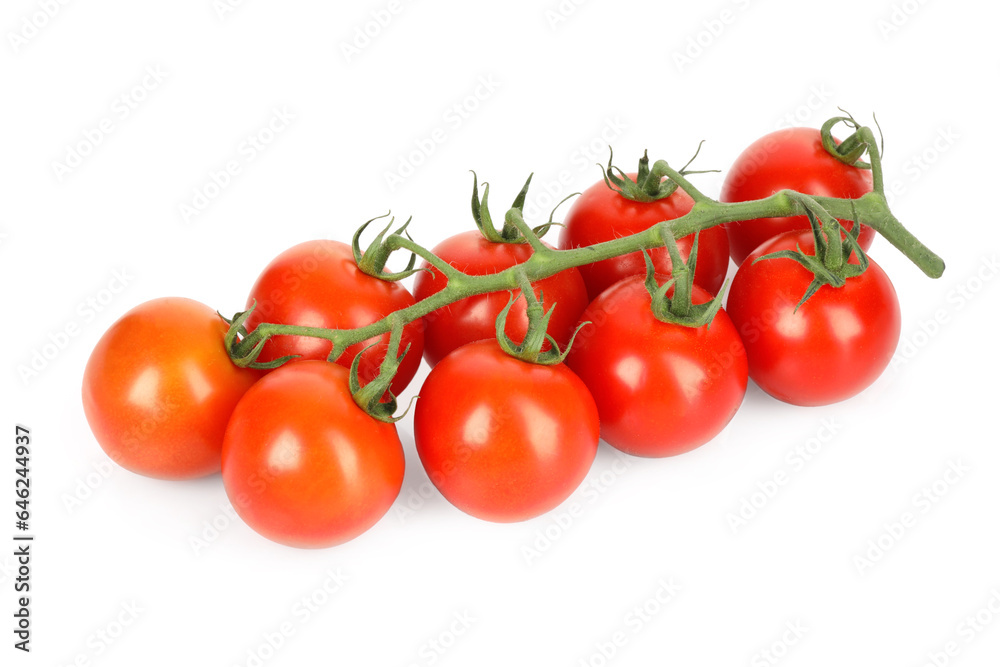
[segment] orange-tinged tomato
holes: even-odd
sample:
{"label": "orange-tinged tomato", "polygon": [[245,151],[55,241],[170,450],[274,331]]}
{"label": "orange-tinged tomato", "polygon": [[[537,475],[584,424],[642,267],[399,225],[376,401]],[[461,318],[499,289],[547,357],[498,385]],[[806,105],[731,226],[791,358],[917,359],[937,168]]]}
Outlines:
{"label": "orange-tinged tomato", "polygon": [[223,343],[228,326],[209,306],[186,298],[167,297],[149,301],[132,309],[110,327],[97,344],[88,361],[83,380],[83,404],[87,420],[99,444],[114,461],[133,472],[161,479],[188,479],[209,475],[220,471],[223,436],[232,411],[241,397],[261,375],[259,371],[239,368],[230,361]]}

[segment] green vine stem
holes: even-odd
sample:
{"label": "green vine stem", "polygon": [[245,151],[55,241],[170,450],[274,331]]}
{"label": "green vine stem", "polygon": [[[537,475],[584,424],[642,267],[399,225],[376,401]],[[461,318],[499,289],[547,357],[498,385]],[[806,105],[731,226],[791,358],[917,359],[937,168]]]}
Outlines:
{"label": "green vine stem", "polygon": [[231,347],[231,355],[236,363],[253,363],[246,360],[272,335],[310,336],[332,341],[331,359],[337,359],[348,346],[391,332],[392,321],[412,322],[463,298],[490,292],[518,290],[525,279],[533,283],[567,269],[635,252],[664,246],[669,237],[680,238],[723,223],[764,218],[804,215],[808,208],[824,221],[835,219],[855,221],[872,227],[930,277],[939,278],[945,269],[944,261],[909,232],[891,212],[884,194],[881,161],[875,136],[869,128],[855,124],[851,144],[864,144],[869,154],[874,190],[856,199],[806,196],[794,191],[784,190],[764,199],[734,203],[719,202],[702,193],[683,175],[661,160],[654,163],[651,172],[653,176],[670,178],[694,200],[695,204],[689,213],[677,219],[661,222],[639,233],[586,247],[558,250],[543,244],[535,230],[525,223],[517,205],[508,212],[504,224],[518,230],[535,251],[527,261],[498,273],[472,276],[455,269],[397,230],[385,238],[378,250],[380,259],[397,250],[412,252],[440,270],[448,282],[446,288],[415,304],[364,327],[338,330],[263,322]]}

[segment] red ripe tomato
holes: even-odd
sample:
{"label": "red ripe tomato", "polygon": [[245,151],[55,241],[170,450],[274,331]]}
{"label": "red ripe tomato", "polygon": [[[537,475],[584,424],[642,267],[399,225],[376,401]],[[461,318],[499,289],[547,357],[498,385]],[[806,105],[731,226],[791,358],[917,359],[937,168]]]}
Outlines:
{"label": "red ripe tomato", "polygon": [[[720,198],[724,202],[741,202],[765,198],[783,189],[791,189],[808,195],[847,198],[857,198],[873,190],[871,170],[858,168],[844,163],[834,157],[823,147],[820,131],[812,128],[787,128],[766,135],[749,146],[735,161],[725,180]],[[785,231],[809,229],[810,225],[806,215],[781,218],[764,218],[724,224],[729,238],[729,250],[738,265],[761,243]],[[874,230],[862,224],[858,243],[866,251],[874,241]],[[841,221],[847,229],[852,229],[853,221]]]}
{"label": "red ripe tomato", "polygon": [[[363,327],[415,303],[410,293],[399,283],[382,281],[363,272],[356,266],[350,245],[332,240],[315,240],[298,244],[280,254],[265,268],[252,288],[247,303],[247,309],[256,301],[257,307],[246,322],[247,330],[252,331],[260,322],[340,329]],[[326,360],[331,350],[331,342],[322,339],[299,336],[274,336],[266,343],[258,361],[268,362],[286,355],[300,355],[303,360]],[[391,391],[397,395],[403,391],[419,367],[424,341],[422,326],[419,320],[407,324],[403,329],[400,351],[410,348],[392,382]],[[378,344],[363,353],[359,373],[363,385],[376,376],[389,344],[390,334],[386,333],[379,339],[371,339],[351,346],[335,361],[349,369],[358,352],[377,340]]]}
{"label": "red ripe tomato", "polygon": [[347,541],[368,530],[384,515],[398,495],[404,475],[404,453],[394,425],[372,419],[353,400],[349,386],[349,371],[338,365],[319,361],[305,361],[285,365],[268,374],[244,396],[233,412],[225,437],[222,461],[224,487],[235,509],[252,529],[271,540],[291,546],[312,548],[333,546]]}
{"label": "red ripe tomato", "polygon": [[161,479],[191,479],[219,472],[223,437],[229,417],[240,398],[260,376],[261,372],[237,367],[230,361],[223,342],[229,326],[208,306],[186,298],[160,298],[138,305],[115,322],[101,338],[90,356],[84,373],[82,393],[84,412],[96,439],[107,454],[122,467],[140,474]]}
{"label": "red ripe tomato", "polygon": [[[667,198],[649,202],[640,202],[626,198],[600,181],[586,190],[574,202],[565,219],[559,246],[565,249],[586,246],[641,232],[660,222],[681,217],[692,209],[693,200],[680,188]],[[713,294],[719,293],[729,266],[729,248],[725,231],[718,226],[700,232],[695,283]],[[591,300],[615,283],[629,276],[646,274],[645,262],[641,251],[579,267]],[[671,270],[671,259],[666,247],[649,250],[656,272],[669,275]],[[676,240],[682,259],[687,260],[694,240],[694,234]],[[629,175],[633,180],[635,173]]]}
{"label": "red ripe tomato", "polygon": [[[448,353],[469,342],[496,338],[496,318],[509,301],[511,295],[505,291],[468,297],[438,310],[424,318],[426,327],[424,353],[429,364],[433,366],[442,360]],[[533,251],[527,243],[502,243],[488,241],[477,229],[450,237],[435,247],[432,251],[447,263],[470,275],[480,275],[496,273],[528,260]],[[533,283],[535,295],[543,298],[546,309],[555,306],[548,327],[549,334],[562,346],[570,339],[580,314],[588,303],[587,291],[578,269],[571,268],[545,279]],[[414,296],[420,301],[444,289],[448,281],[436,268],[429,267],[433,274],[423,271],[417,274],[414,286]],[[516,341],[523,341],[527,328],[526,300],[518,298],[507,318],[506,334]]]}
{"label": "red ripe tomato", "polygon": [[599,437],[598,413],[585,384],[563,364],[544,366],[521,361],[505,354],[494,339],[464,345],[447,356],[428,375],[416,405],[414,426],[417,451],[432,482],[451,503],[470,515],[490,521],[511,522],[534,518],[558,506],[579,486],[595,460]]}
{"label": "red ripe tomato", "polygon": [[[710,326],[695,328],[660,321],[654,316],[643,276],[634,276],[612,286],[591,303],[580,319],[591,322],[581,329],[566,361],[591,390],[599,411],[602,439],[628,454],[651,457],[671,456],[689,451],[713,439],[730,421],[741,404],[747,387],[747,359],[740,337],[725,311],[720,308]],[[695,284],[691,294],[695,303],[707,303],[713,297]]]}
{"label": "red ripe tomato", "polygon": [[[747,348],[750,377],[767,393],[785,402],[807,406],[827,405],[849,398],[872,384],[888,365],[898,343],[901,326],[899,304],[894,288],[883,270],[873,260],[863,275],[846,279],[846,284],[838,289],[825,284],[796,311],[796,306],[813,279],[813,274],[794,260],[779,258],[752,263],[758,256],[784,250],[795,250],[797,243],[806,254],[815,253],[813,233],[792,231],[781,234],[762,245],[743,262],[734,279],[728,297],[727,309]],[[852,254],[849,263],[858,264],[857,257]]]}

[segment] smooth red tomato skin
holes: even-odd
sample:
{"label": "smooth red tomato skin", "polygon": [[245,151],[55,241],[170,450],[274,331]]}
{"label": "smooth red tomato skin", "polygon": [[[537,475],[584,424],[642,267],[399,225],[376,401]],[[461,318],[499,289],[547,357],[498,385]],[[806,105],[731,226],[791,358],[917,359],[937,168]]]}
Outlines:
{"label": "smooth red tomato skin", "polygon": [[[599,412],[602,438],[617,449],[633,455],[649,457],[674,456],[691,450],[713,439],[732,419],[742,402],[747,386],[747,359],[740,337],[725,311],[720,309],[709,327],[691,328],[659,321],[653,316],[643,277],[637,276],[618,282],[592,302],[580,320],[591,322],[582,328],[566,362],[592,391]],[[711,300],[711,294],[695,286],[692,297],[697,304]]]}
{"label": "smooth red tomato skin", "polygon": [[[776,259],[752,263],[757,257],[782,250],[794,250],[797,243],[806,253],[813,253],[815,247],[812,232],[785,232],[762,245],[747,258],[738,270],[729,293],[727,309],[747,348],[750,376],[765,392],[785,402],[805,406],[820,406],[842,401],[862,391],[878,378],[891,360],[900,336],[901,319],[897,295],[886,273],[873,260],[862,276],[847,279],[843,287],[822,286],[796,313],[795,308],[813,278],[812,274],[794,260]],[[851,263],[858,263],[852,254]]]}
{"label": "smooth red tomato skin", "polygon": [[229,359],[223,343],[228,326],[209,306],[187,298],[167,297],[145,302],[126,313],[105,332],[91,354],[84,373],[82,393],[85,416],[99,444],[114,461],[132,472],[160,479],[190,479],[210,475],[220,470],[223,436],[229,417],[240,398],[261,375],[258,371],[237,368]]}
{"label": "smooth red tomato skin", "polygon": [[414,423],[417,452],[432,482],[453,505],[472,516],[495,522],[516,522],[536,517],[558,506],[581,484],[595,459],[599,438],[599,421],[594,401],[584,384],[565,365],[545,366],[529,364],[506,355],[495,341],[479,341],[463,346],[447,356],[428,375],[416,405]]}
{"label": "smooth red tomato skin", "polygon": [[[399,282],[386,282],[363,273],[355,263],[350,245],[332,240],[315,240],[301,243],[281,253],[265,268],[252,288],[247,301],[247,308],[257,304],[246,325],[250,332],[261,322],[341,329],[362,327],[415,303],[411,294]],[[288,355],[300,355],[302,360],[326,360],[331,350],[331,343],[322,339],[297,336],[274,336],[266,343],[258,361],[266,362]],[[399,351],[411,347],[392,382],[391,391],[397,395],[408,385],[419,367],[424,341],[422,323],[418,320],[405,325]],[[359,372],[362,385],[376,376],[389,344],[390,334],[386,333],[380,339],[371,339],[351,346],[335,361],[349,369],[357,353],[377,340],[378,344],[363,354]]]}
{"label": "smooth red tomato skin", "polygon": [[[424,318],[426,328],[424,353],[429,365],[434,366],[452,351],[470,342],[495,338],[496,318],[509,301],[510,293],[505,291],[468,297],[435,311]],[[488,241],[477,229],[450,237],[435,247],[432,251],[447,263],[470,275],[482,275],[496,273],[526,261],[533,253],[527,243],[496,243]],[[571,268],[533,284],[536,297],[542,296],[546,310],[556,305],[547,330],[561,346],[566,344],[572,335],[580,314],[589,302],[586,288],[578,270]],[[422,301],[445,288],[447,281],[438,270],[423,263],[430,271],[418,272],[414,285],[414,297]],[[527,328],[526,301],[518,298],[508,315],[506,333],[517,342],[523,341]],[[520,297],[520,290],[513,293]]]}
{"label": "smooth red tomato skin", "polygon": [[404,475],[404,453],[394,425],[376,421],[355,404],[349,390],[348,371],[338,365],[319,361],[305,361],[286,365],[268,374],[244,396],[234,411],[226,432],[222,460],[222,472],[226,491],[236,511],[253,530],[276,542],[302,548],[317,548],[333,546],[350,540],[368,530],[384,515],[398,495]]}
{"label": "smooth red tomato skin", "polygon": [[[679,189],[667,198],[653,202],[637,202],[622,196],[600,181],[586,190],[574,202],[565,219],[559,246],[565,249],[591,245],[644,231],[659,222],[678,218],[688,213],[695,204],[688,194]],[[700,232],[695,283],[714,294],[722,287],[729,265],[729,248],[726,233],[719,225]],[[613,284],[627,277],[646,274],[645,261],[641,253],[637,252],[579,267],[592,300]],[[650,254],[657,272],[670,275],[671,261],[667,248],[651,249]],[[694,235],[677,239],[678,248],[684,261],[689,257]]]}
{"label": "smooth red tomato skin", "polygon": [[[871,171],[850,166],[831,156],[823,146],[820,131],[812,128],[786,128],[766,135],[749,146],[736,160],[726,177],[719,200],[725,202],[740,202],[765,198],[783,189],[791,189],[809,195],[848,198],[857,198],[873,190]],[[724,224],[729,238],[729,250],[738,266],[761,243],[785,231],[810,229],[806,215],[782,218],[765,218]],[[858,242],[865,251],[871,246],[876,232],[863,224]],[[852,221],[842,221],[849,230],[853,225]]]}

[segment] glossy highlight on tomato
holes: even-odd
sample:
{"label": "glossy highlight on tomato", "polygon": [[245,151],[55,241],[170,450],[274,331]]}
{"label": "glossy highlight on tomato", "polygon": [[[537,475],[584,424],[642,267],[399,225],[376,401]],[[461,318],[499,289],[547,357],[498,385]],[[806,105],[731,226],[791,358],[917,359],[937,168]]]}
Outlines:
{"label": "glossy highlight on tomato", "polygon": [[97,441],[112,460],[132,472],[160,479],[192,479],[220,471],[223,435],[232,412],[241,397],[261,375],[259,371],[238,368],[230,360],[223,343],[229,325],[207,305],[186,298],[168,297],[148,301],[127,312],[106,331],[92,352],[84,372],[82,393],[85,415]]}
{"label": "glossy highlight on tomato", "polygon": [[[312,240],[297,245],[279,254],[263,271],[249,293],[247,308],[257,304],[246,325],[249,332],[262,322],[339,329],[355,328],[369,325],[416,302],[401,283],[383,281],[362,272],[355,264],[351,245],[331,240]],[[299,355],[302,360],[326,360],[331,350],[331,343],[326,340],[303,336],[274,336],[265,344],[258,361],[266,363],[287,355]],[[397,395],[405,389],[419,367],[424,342],[423,325],[418,319],[403,328],[401,350],[410,349],[392,383],[391,390]],[[349,346],[336,361],[346,368],[350,367],[356,355],[373,343],[378,343],[362,355],[360,367],[362,385],[376,376],[389,344],[390,333],[381,336]]]}
{"label": "glossy highlight on tomato", "polygon": [[598,415],[594,401],[583,382],[564,364],[549,366],[528,363],[505,354],[495,340],[474,342],[457,349],[433,368],[423,385],[415,410],[414,424],[417,452],[429,477],[449,502],[472,516],[495,522],[516,522],[538,516],[560,505],[581,483],[595,459],[599,437]]}
{"label": "glossy highlight on tomato", "polygon": [[[580,318],[584,323],[566,361],[592,392],[599,412],[602,439],[628,454],[649,457],[671,456],[687,452],[712,440],[731,420],[742,403],[747,387],[747,359],[741,339],[725,311],[720,308],[710,325],[695,328],[660,321],[654,316],[644,276],[635,276],[618,282],[594,300]],[[694,303],[707,303],[713,297],[695,284],[691,294]],[[661,285],[667,277],[656,276]]]}
{"label": "glossy highlight on tomato", "polygon": [[[424,318],[426,328],[424,354],[429,364],[434,366],[453,350],[473,341],[496,338],[496,318],[511,298],[511,292],[503,291],[468,297],[437,310]],[[433,248],[434,254],[459,270],[470,275],[480,275],[496,273],[526,261],[534,252],[527,243],[505,243],[489,241],[477,230],[456,234]],[[549,334],[563,347],[570,338],[580,314],[589,302],[585,285],[579,271],[573,268],[533,283],[535,295],[544,299],[545,308],[554,307],[548,327]],[[446,288],[447,280],[439,271],[425,263],[424,267],[430,269],[417,274],[414,285],[414,296],[421,301]],[[506,334],[516,341],[523,341],[527,328],[526,301],[520,297],[520,290],[513,290],[515,301],[507,319]]]}
{"label": "glossy highlight on tomato", "polygon": [[[662,221],[676,219],[690,212],[694,203],[690,196],[679,188],[667,198],[649,202],[632,201],[610,188],[603,180],[586,189],[573,203],[565,218],[559,246],[564,249],[586,246],[641,232]],[[695,284],[716,295],[723,284],[729,265],[729,249],[727,235],[720,225],[700,232]],[[579,267],[591,301],[619,280],[635,275],[646,276],[646,266],[641,251]],[[669,276],[671,269],[671,259],[666,247],[649,250],[656,272]],[[682,260],[688,260],[694,239],[694,234],[676,239]],[[635,179],[634,173],[628,176]]]}
{"label": "glossy highlight on tomato", "polygon": [[[816,253],[813,233],[790,231],[782,234],[763,244],[746,259],[736,274],[728,296],[727,309],[743,340],[747,351],[750,377],[767,393],[785,402],[805,406],[821,406],[845,400],[865,389],[879,377],[890,361],[898,343],[901,327],[901,315],[895,290],[885,272],[872,260],[863,275],[846,279],[846,284],[839,289],[825,284],[800,307],[795,308],[814,276],[795,260],[781,258],[753,261],[762,255],[798,247],[808,254]],[[857,257],[852,254],[849,263],[858,264]]]}
{"label": "glossy highlight on tomato", "polygon": [[349,371],[335,364],[319,361],[302,361],[280,367],[260,380],[237,405],[226,433],[222,459],[222,475],[226,491],[238,515],[255,531],[276,542],[296,547],[313,548],[333,546],[351,540],[372,527],[386,512],[400,492],[404,472],[404,454],[395,426],[373,419],[354,402],[349,387]]}
{"label": "glossy highlight on tomato", "polygon": [[[727,175],[720,196],[721,202],[741,202],[765,198],[783,189],[791,189],[808,195],[847,198],[857,198],[873,190],[871,171],[846,164],[831,155],[823,146],[820,130],[811,128],[797,127],[778,130],[758,139],[739,155]],[[803,215],[781,218],[764,218],[724,224],[729,240],[729,250],[738,266],[760,244],[783,232],[810,228],[807,217]],[[874,230],[862,224],[858,241],[863,250],[868,250],[874,239]],[[854,223],[849,220],[840,222],[850,231]]]}

